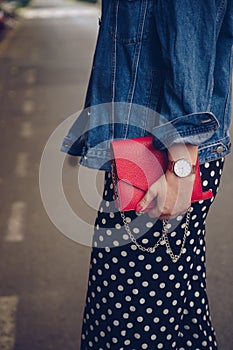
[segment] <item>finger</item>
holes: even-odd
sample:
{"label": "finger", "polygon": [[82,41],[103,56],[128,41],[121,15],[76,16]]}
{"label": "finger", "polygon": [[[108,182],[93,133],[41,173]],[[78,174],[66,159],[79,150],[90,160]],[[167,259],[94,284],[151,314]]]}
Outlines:
{"label": "finger", "polygon": [[136,208],[136,211],[139,212],[145,211],[147,208],[156,197],[157,195],[157,191],[156,186],[157,185],[153,184],[146,193],[144,197],[141,199]]}
{"label": "finger", "polygon": [[176,217],[180,216],[184,217],[189,210],[190,208],[189,206],[186,210],[179,212],[169,214],[167,213],[161,213],[160,217],[158,217],[162,220],[168,220],[178,218]]}

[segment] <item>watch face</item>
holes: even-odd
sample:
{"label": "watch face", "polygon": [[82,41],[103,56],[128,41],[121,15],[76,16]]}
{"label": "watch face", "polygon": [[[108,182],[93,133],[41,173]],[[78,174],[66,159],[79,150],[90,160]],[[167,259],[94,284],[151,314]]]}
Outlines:
{"label": "watch face", "polygon": [[187,160],[183,159],[179,159],[181,160],[176,161],[174,165],[174,173],[179,177],[185,177],[190,175],[192,171],[192,167],[191,163]]}

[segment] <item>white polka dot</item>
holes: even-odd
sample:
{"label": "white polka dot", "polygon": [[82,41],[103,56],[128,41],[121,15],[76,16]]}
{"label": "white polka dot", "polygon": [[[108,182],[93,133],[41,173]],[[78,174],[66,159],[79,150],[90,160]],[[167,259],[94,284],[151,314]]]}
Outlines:
{"label": "white polka dot", "polygon": [[125,257],[127,256],[127,252],[126,251],[122,251],[121,254],[124,258]]}
{"label": "white polka dot", "polygon": [[136,234],[140,232],[139,228],[135,227],[134,229],[133,227],[133,232]]}
{"label": "white polka dot", "polygon": [[141,337],[142,336],[138,333],[135,333],[134,335],[135,339],[140,339]]}
{"label": "white polka dot", "polygon": [[109,237],[112,233],[113,232],[109,229],[108,230],[107,228],[106,233]]}
{"label": "white polka dot", "polygon": [[144,328],[144,329],[146,332],[150,330],[150,326],[148,325],[147,324]]}
{"label": "white polka dot", "polygon": [[143,322],[143,317],[142,316],[138,316],[137,319],[138,322]]}
{"label": "white polka dot", "polygon": [[141,347],[143,349],[148,349],[148,344],[144,343],[143,343]]}
{"label": "white polka dot", "polygon": [[153,233],[154,237],[157,237],[155,238],[160,237],[160,232],[157,231]]}
{"label": "white polka dot", "polygon": [[146,270],[150,270],[152,267],[152,265],[151,264],[147,264],[145,267]]}
{"label": "white polka dot", "polygon": [[145,259],[144,255],[140,255],[139,254],[138,259],[142,261],[143,260]]}
{"label": "white polka dot", "polygon": [[139,271],[137,271],[134,273],[135,277],[140,277],[141,276],[141,272]]}
{"label": "white polka dot", "polygon": [[121,230],[121,226],[118,222],[115,226],[115,228],[119,230],[120,228]]}
{"label": "white polka dot", "polygon": [[153,309],[151,308],[147,308],[146,311],[146,313],[151,314],[153,311]]}
{"label": "white polka dot", "polygon": [[156,316],[153,320],[154,323],[159,323],[160,321],[161,320],[157,317]]}
{"label": "white polka dot", "polygon": [[130,285],[134,283],[133,279],[129,278],[128,280],[127,278],[127,283]]}
{"label": "white polka dot", "polygon": [[122,285],[118,285],[117,289],[120,291],[124,291],[124,286]]}
{"label": "white polka dot", "polygon": [[159,306],[161,306],[163,303],[163,301],[161,300],[157,300],[156,304]]}
{"label": "white polka dot", "polygon": [[128,303],[129,302],[133,299],[129,296],[126,296],[125,299]]}
{"label": "white polka dot", "polygon": [[204,179],[203,184],[204,187],[208,186],[208,182],[209,181],[205,180]]}
{"label": "white polka dot", "polygon": [[135,266],[135,262],[134,261],[130,261],[129,264],[130,267],[134,267]]}
{"label": "white polka dot", "polygon": [[128,319],[129,318],[129,314],[128,313],[124,313],[123,316],[124,319]]}
{"label": "white polka dot", "polygon": [[118,302],[118,303],[115,304],[115,307],[119,309],[122,307],[122,304]]}
{"label": "white polka dot", "polygon": [[143,281],[142,284],[143,287],[148,287],[149,283],[147,281]]}
{"label": "white polka dot", "polygon": [[156,292],[154,291],[150,291],[149,294],[152,298],[153,297],[156,295]]}

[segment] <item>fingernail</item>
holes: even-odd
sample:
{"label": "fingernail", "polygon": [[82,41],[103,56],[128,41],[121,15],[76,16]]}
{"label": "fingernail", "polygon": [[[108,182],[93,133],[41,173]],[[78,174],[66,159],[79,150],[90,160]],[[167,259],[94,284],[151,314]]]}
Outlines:
{"label": "fingernail", "polygon": [[142,207],[143,208],[139,203],[136,208],[137,213],[138,212],[142,211]]}

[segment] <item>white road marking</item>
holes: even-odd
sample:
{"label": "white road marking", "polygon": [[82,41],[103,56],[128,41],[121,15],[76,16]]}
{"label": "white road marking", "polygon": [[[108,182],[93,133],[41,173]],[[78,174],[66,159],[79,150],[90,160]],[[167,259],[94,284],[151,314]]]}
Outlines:
{"label": "white road marking", "polygon": [[33,132],[32,131],[32,127],[31,122],[27,121],[25,122],[23,122],[21,126],[21,128],[20,135],[25,138],[29,138],[31,137]]}
{"label": "white road marking", "polygon": [[22,153],[18,153],[16,160],[16,167],[15,172],[16,170],[16,175],[22,178],[25,177],[26,177],[28,169],[28,153],[24,152],[20,152]]}
{"label": "white road marking", "polygon": [[21,16],[28,19],[41,18],[39,19],[53,18],[57,18],[74,17],[93,16],[97,17],[99,15],[100,11],[97,7],[83,8],[65,7],[63,8],[47,8],[49,9],[44,8],[36,9],[37,8],[32,8],[22,9],[20,12],[20,16]]}
{"label": "white road marking", "polygon": [[33,101],[29,100],[25,100],[23,103],[22,108],[22,110],[25,114],[29,114],[33,112],[34,110],[34,105]]}
{"label": "white road marking", "polygon": [[36,81],[36,69],[34,68],[30,68],[32,69],[28,69],[25,74],[25,78],[27,83],[30,84],[34,84]]}
{"label": "white road marking", "polygon": [[13,350],[14,348],[15,343],[16,323],[16,316],[19,300],[18,296],[11,295],[13,296],[1,296],[0,299],[0,349],[3,350]]}
{"label": "white road marking", "polygon": [[21,201],[17,201],[12,204],[11,209],[10,216],[8,222],[7,233],[4,239],[7,242],[20,242],[24,240],[24,228],[25,220],[26,206],[25,202]]}

